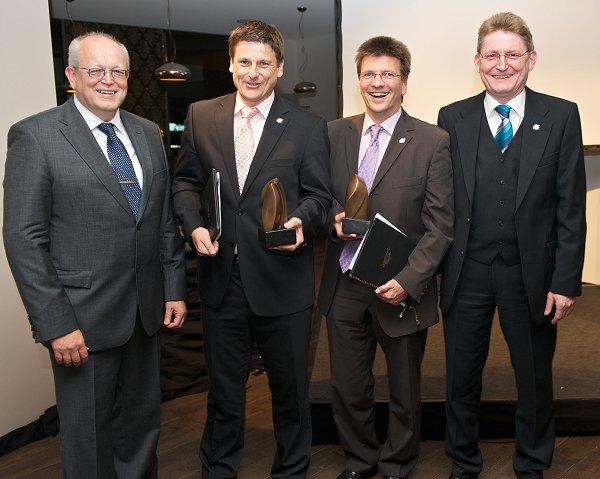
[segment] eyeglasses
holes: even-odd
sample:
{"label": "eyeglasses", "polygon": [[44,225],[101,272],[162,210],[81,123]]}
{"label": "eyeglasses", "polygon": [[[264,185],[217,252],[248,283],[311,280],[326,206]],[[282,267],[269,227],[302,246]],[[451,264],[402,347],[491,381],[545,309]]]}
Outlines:
{"label": "eyeglasses", "polygon": [[480,57],[487,62],[495,62],[495,63],[499,62],[502,57],[506,61],[510,61],[515,62],[521,59],[526,54],[530,53],[530,51],[526,51],[522,53],[514,52],[510,51],[505,53],[493,52],[488,52],[480,54]]}
{"label": "eyeglasses", "polygon": [[397,77],[401,77],[401,75],[390,71],[386,71],[378,73],[371,71],[360,72],[359,79],[370,82],[373,81],[378,75],[382,81],[386,82],[390,82],[394,81]]}
{"label": "eyeglasses", "polygon": [[123,80],[129,77],[130,70],[126,69],[112,69],[98,68],[76,67],[71,68],[85,70],[90,78],[97,79],[103,79],[108,71],[114,80]]}

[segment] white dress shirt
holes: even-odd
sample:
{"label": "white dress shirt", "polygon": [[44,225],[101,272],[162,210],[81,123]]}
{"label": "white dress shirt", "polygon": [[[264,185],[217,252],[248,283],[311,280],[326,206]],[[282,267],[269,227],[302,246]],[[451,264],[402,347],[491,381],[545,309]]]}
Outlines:
{"label": "white dress shirt", "polygon": [[[509,115],[509,119],[511,123],[514,137],[524,117],[525,111],[525,104],[526,90],[524,90],[512,99],[506,104],[511,107]],[[495,109],[500,103],[490,95],[487,91],[484,100],[484,108],[492,136],[495,136],[502,121],[502,117]]]}
{"label": "white dress shirt", "polygon": [[[382,130],[379,132],[378,141],[379,146],[378,153],[376,171],[379,167],[388,145],[397,122],[401,116],[402,110],[401,107],[396,113],[378,125],[382,126]],[[369,117],[368,113],[365,113],[359,150],[358,165],[359,168],[371,141],[371,135],[369,129],[375,122]]]}
{"label": "white dress shirt", "polygon": [[[269,113],[274,101],[275,94],[273,90],[269,96],[256,106],[259,112],[251,118],[250,123],[253,139],[253,153],[255,154]],[[234,140],[238,131],[242,125],[243,120],[241,114],[241,110],[246,106],[238,92],[236,96],[234,111]]]}
{"label": "white dress shirt", "polygon": [[[120,118],[119,109],[114,116],[108,123],[113,123],[116,135],[123,144],[131,160],[135,174],[141,190],[143,187],[143,173],[141,165],[131,141]],[[108,137],[98,127],[103,121],[88,109],[74,95],[74,102],[76,107],[82,116],[100,147],[104,155],[109,162],[107,146]]]}

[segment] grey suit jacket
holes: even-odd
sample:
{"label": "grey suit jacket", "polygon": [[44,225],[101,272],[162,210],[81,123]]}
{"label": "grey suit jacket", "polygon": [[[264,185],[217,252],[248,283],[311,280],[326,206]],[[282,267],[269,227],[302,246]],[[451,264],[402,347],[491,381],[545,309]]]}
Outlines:
{"label": "grey suit jacket", "polygon": [[44,342],[81,328],[89,350],[99,350],[124,344],[132,333],[138,311],[147,334],[155,334],[161,326],[165,300],[180,300],[185,298],[184,250],[172,216],[170,202],[170,177],[159,129],[156,124],[121,110],[121,118],[142,165],[144,179],[140,217],[136,222],[114,172],[72,100],[64,104],[21,121],[11,127],[8,136],[8,149],[4,182],[4,240],[7,257],[27,312],[35,341]]}
{"label": "grey suit jacket", "polygon": [[[437,285],[434,277],[444,255],[452,240],[453,204],[452,170],[449,149],[449,136],[441,129],[409,116],[404,109],[395,128],[374,180],[369,196],[371,216],[380,213],[411,237],[420,238],[406,266],[395,277],[411,297],[418,316],[418,323],[412,311],[408,311],[399,319],[400,308],[383,301],[377,301],[378,319],[386,334],[396,337],[413,333],[438,322],[437,305]],[[331,155],[332,189],[335,202],[329,217],[327,248],[318,302],[323,313],[327,316],[333,299],[340,270],[338,261],[345,242],[338,238],[333,227],[333,216],[344,210],[346,186],[351,176],[357,173],[360,138],[365,114],[333,121],[329,125]]]}

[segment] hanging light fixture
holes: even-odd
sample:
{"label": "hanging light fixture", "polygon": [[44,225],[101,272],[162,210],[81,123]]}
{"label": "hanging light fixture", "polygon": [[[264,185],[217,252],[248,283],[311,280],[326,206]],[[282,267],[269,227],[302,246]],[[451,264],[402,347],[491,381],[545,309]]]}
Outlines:
{"label": "hanging light fixture", "polygon": [[300,40],[302,45],[301,49],[302,57],[302,62],[299,67],[298,72],[301,81],[296,84],[293,89],[296,94],[310,94],[315,95],[317,91],[317,86],[315,83],[304,80],[303,74],[308,64],[308,54],[306,51],[304,43],[304,34],[302,28],[302,22],[304,13],[308,8],[304,6],[300,6],[296,8],[300,15],[298,26]]}
{"label": "hanging light fixture", "polygon": [[[165,63],[158,67],[154,72],[156,77],[163,82],[183,82],[188,80],[191,76],[190,70],[185,66],[175,62],[176,54],[176,44],[172,36],[170,20],[170,0],[166,0],[167,10],[168,46],[165,46],[165,40],[166,36],[163,32],[163,45],[164,59]],[[172,61],[169,61],[169,57],[168,52],[172,44],[173,48],[173,54]]]}

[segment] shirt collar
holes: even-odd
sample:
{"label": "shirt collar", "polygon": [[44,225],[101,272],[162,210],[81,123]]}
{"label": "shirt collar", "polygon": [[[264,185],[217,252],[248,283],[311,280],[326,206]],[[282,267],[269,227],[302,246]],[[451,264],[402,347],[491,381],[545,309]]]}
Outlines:
{"label": "shirt collar", "polygon": [[[262,117],[266,119],[274,102],[275,93],[273,90],[270,95],[257,105],[256,106]],[[243,107],[247,106],[243,101],[239,92],[237,92],[236,97],[234,111],[234,115],[238,115]]]}
{"label": "shirt collar", "polygon": [[[392,135],[397,122],[401,115],[402,111],[401,107],[397,112],[379,124],[390,136]],[[362,135],[366,134],[368,129],[375,123],[369,115],[366,112],[363,123]]]}
{"label": "shirt collar", "polygon": [[[526,91],[524,88],[522,91],[508,102],[506,104],[510,106],[512,110],[520,116],[520,118],[524,118]],[[499,102],[487,92],[484,99],[484,107],[487,119],[489,119],[495,110],[496,107],[502,103]]]}
{"label": "shirt collar", "polygon": [[[79,101],[76,95],[73,95],[74,103],[90,130],[97,128],[101,124],[105,122],[93,113]],[[122,121],[120,117],[120,110],[117,110],[115,116],[107,123],[112,123],[116,127],[117,131],[124,132],[124,127]]]}

